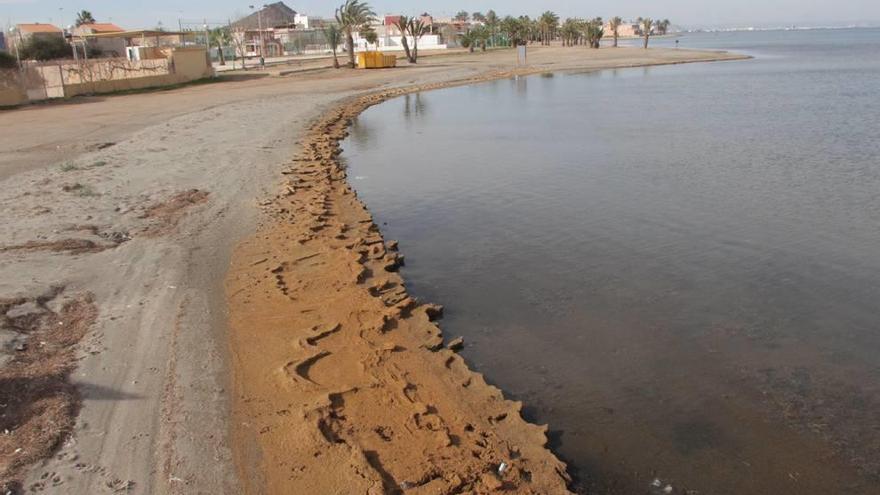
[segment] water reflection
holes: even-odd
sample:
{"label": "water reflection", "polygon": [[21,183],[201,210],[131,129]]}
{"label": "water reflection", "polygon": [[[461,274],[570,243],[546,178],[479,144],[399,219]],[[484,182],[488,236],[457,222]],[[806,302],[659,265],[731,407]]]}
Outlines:
{"label": "water reflection", "polygon": [[520,76],[516,75],[512,80],[512,82],[517,94],[523,95],[527,93],[528,89],[528,77]]}
{"label": "water reflection", "polygon": [[[373,136],[371,128],[371,121],[367,119],[363,119],[359,117],[355,117],[352,121],[352,123],[349,129],[349,139],[355,143],[362,146],[370,143]],[[343,159],[347,159],[346,155],[342,155]]]}
{"label": "water reflection", "polygon": [[422,118],[427,115],[427,105],[423,97],[421,91],[413,94],[406,94],[403,98],[404,102],[403,107],[403,115],[407,120],[411,120],[415,117]]}

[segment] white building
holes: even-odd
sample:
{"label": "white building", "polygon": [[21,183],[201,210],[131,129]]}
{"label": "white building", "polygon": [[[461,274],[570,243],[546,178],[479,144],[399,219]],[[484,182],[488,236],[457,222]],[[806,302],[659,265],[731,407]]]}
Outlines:
{"label": "white building", "polygon": [[310,29],[309,20],[309,16],[296,13],[294,19],[294,23],[297,28],[306,29]]}
{"label": "white building", "polygon": [[[367,51],[404,51],[402,37],[394,26],[377,25],[373,27],[378,36],[378,47],[374,45],[369,45],[359,32],[355,34],[354,39],[356,52]],[[446,50],[447,46],[443,41],[440,35],[427,34],[418,39],[418,51],[439,50]],[[408,47],[412,48],[415,43],[412,36],[407,36]]]}

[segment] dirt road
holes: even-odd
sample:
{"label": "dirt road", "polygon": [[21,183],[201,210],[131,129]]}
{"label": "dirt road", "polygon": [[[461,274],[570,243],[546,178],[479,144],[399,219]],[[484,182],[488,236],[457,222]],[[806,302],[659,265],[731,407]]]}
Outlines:
{"label": "dirt road", "polygon": [[[280,77],[249,74],[229,81],[152,93],[89,98],[0,112],[0,203],[5,218],[0,228],[0,308],[6,312],[0,323],[0,393],[4,407],[15,406],[15,414],[0,412],[0,429],[10,430],[0,438],[0,479],[9,486],[52,493],[232,493],[241,490],[230,446],[230,376],[225,280],[234,246],[274,220],[260,209],[269,206],[309,124],[344,99],[379,90],[499,75],[514,68],[513,51],[430,57],[418,65],[383,71],[322,70]],[[678,50],[551,48],[533,48],[528,71],[589,69],[725,59],[733,56]],[[69,362],[49,369],[28,357],[34,348]],[[246,465],[249,486],[260,486],[260,470]],[[88,324],[76,346],[79,330],[58,335],[50,325],[76,329]],[[47,376],[58,386],[45,393]],[[68,379],[76,389],[63,387]]]}

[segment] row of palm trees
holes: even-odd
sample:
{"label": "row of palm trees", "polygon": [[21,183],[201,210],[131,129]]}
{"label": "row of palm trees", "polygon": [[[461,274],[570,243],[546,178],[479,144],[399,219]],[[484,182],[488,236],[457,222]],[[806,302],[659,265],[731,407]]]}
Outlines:
{"label": "row of palm trees", "polygon": [[[605,34],[604,24],[601,16],[593,19],[569,18],[560,23],[560,17],[552,11],[546,11],[535,19],[525,16],[499,18],[495,12],[491,10],[484,15],[478,12],[468,16],[467,12],[461,12],[454,19],[458,21],[467,21],[468,17],[483,24],[488,30],[492,39],[499,32],[504,34],[509,44],[514,45],[537,42],[548,46],[552,40],[561,40],[565,46],[585,45],[597,48]],[[666,34],[671,23],[668,19],[660,21],[640,17],[638,21],[647,47],[649,37],[654,34]],[[614,47],[618,46],[619,28],[625,22],[619,17],[614,17],[609,22],[614,40]]]}
{"label": "row of palm trees", "polygon": [[[552,11],[546,11],[535,19],[525,16],[500,18],[493,9],[485,13],[461,11],[452,19],[462,24],[472,20],[479,24],[462,35],[461,44],[472,51],[478,46],[485,50],[490,42],[494,44],[499,33],[504,33],[508,45],[516,45],[539,41],[543,45],[549,45],[552,40],[561,39],[565,46],[583,45],[598,49],[604,34],[604,25],[601,17],[585,20],[571,17],[560,24],[560,17]],[[359,32],[370,42],[370,25],[375,18],[375,12],[362,0],[346,0],[336,11],[337,25],[328,26],[325,30],[326,37],[333,50],[335,67],[339,66],[336,56],[336,48],[339,44],[340,38],[344,36],[349,59],[349,66],[355,66],[353,34]],[[416,63],[418,56],[418,40],[431,29],[420,18],[401,16],[396,24],[401,33],[403,47],[410,62]],[[648,48],[649,38],[654,33],[665,34],[671,24],[669,20],[655,21],[641,16],[638,20],[644,39],[644,47]],[[615,16],[609,23],[614,41],[614,47],[618,46],[618,28],[623,25],[623,19]],[[408,37],[413,39],[413,47],[409,46]]]}
{"label": "row of palm trees", "polygon": [[[586,45],[592,48],[599,48],[601,39],[604,35],[604,31],[603,22],[601,17],[588,20],[577,18],[569,18],[565,20],[561,26],[560,31],[563,46],[567,46]],[[615,34],[615,46],[617,46],[616,38]],[[615,33],[617,32],[615,27]]]}
{"label": "row of palm trees", "polygon": [[[506,38],[503,44],[513,46],[529,43],[548,45],[554,40],[561,40],[564,46],[586,45],[598,49],[605,34],[603,21],[601,17],[591,19],[569,18],[560,23],[560,17],[552,11],[546,11],[535,19],[525,16],[500,18],[493,9],[485,13],[460,11],[453,19],[461,24],[473,20],[478,24],[461,36],[461,44],[472,51],[477,47],[487,50],[487,45],[497,45],[499,36]],[[349,60],[348,67],[355,67],[354,37],[356,32],[371,44],[377,43],[378,37],[372,27],[377,15],[365,0],[345,0],[335,11],[335,23],[327,25],[324,29],[325,38],[333,53],[334,67],[339,68],[338,47],[344,43]],[[402,35],[402,45],[410,63],[418,63],[418,40],[432,29],[419,17],[400,16],[395,25]],[[638,18],[644,41],[644,48],[648,47],[649,38],[652,33],[665,34],[671,24],[669,20],[655,21],[649,18]],[[223,65],[223,46],[235,42],[228,30],[220,28],[210,32],[210,43],[218,47]],[[618,28],[624,24],[621,17],[613,17],[609,23],[614,41],[614,47],[618,46]]]}

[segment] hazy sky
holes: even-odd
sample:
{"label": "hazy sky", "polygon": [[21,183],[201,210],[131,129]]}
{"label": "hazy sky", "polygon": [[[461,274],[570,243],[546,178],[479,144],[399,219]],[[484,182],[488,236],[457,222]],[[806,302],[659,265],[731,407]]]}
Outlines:
{"label": "hazy sky", "polygon": [[[587,17],[602,16],[606,18],[617,15],[627,18],[642,16],[669,18],[676,24],[691,27],[722,26],[838,25],[862,21],[880,23],[880,0],[597,0],[449,0],[367,0],[379,14],[398,12],[413,14],[427,11],[437,16],[450,16],[459,10],[484,11],[494,8],[499,14],[526,14],[534,16],[545,10],[552,10],[564,17],[569,16]],[[52,22],[60,26],[71,24],[78,9],[89,9],[99,21],[111,20],[127,28],[154,27],[160,20],[167,29],[176,28],[178,18],[221,21],[249,11],[248,0],[0,0],[0,24],[23,22]],[[293,0],[285,2],[297,11],[310,15],[329,16],[340,0]]]}

